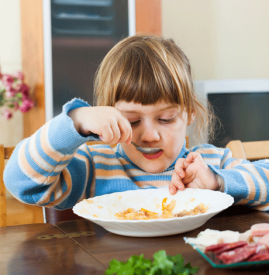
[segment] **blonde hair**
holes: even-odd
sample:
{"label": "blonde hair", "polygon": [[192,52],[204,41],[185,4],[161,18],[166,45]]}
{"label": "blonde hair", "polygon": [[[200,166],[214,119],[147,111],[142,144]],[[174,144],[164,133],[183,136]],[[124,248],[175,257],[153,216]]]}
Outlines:
{"label": "blonde hair", "polygon": [[204,127],[211,124],[212,117],[208,114],[206,109],[197,99],[195,94],[190,63],[183,51],[176,45],[172,39],[164,39],[160,37],[149,35],[136,35],[124,39],[114,46],[105,57],[99,67],[96,74],[94,88],[97,105],[114,106],[116,102],[121,101],[140,103],[144,105],[154,104],[161,100],[170,103],[180,105],[182,111],[187,111],[189,121],[193,113],[195,114],[198,136],[202,135]]}

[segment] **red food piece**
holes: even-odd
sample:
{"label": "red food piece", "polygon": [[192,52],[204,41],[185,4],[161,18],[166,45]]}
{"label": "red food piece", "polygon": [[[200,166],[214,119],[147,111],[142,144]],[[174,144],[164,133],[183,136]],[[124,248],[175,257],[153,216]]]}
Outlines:
{"label": "red food piece", "polygon": [[260,250],[260,251],[249,258],[248,261],[260,261],[269,260],[269,252],[268,248],[264,248]]}
{"label": "red food piece", "polygon": [[262,236],[268,233],[269,233],[269,223],[258,223],[260,224],[255,224],[251,226],[251,236]]}
{"label": "red food piece", "polygon": [[205,252],[214,252],[226,246],[228,244],[226,243],[221,243],[219,244],[211,245],[206,247],[205,250]]}
{"label": "red food piece", "polygon": [[215,254],[219,254],[223,252],[227,251],[240,247],[248,245],[249,244],[245,241],[238,241],[240,242],[226,243],[225,243],[213,245],[206,247],[205,252],[210,252],[210,251],[214,253]]}
{"label": "red food piece", "polygon": [[224,264],[228,264],[240,262],[244,260],[245,260],[251,256],[256,253],[256,251],[259,246],[258,244],[253,244],[255,245],[246,245],[242,247],[237,248],[233,250],[222,252],[221,254],[217,255],[217,258],[223,262]]}

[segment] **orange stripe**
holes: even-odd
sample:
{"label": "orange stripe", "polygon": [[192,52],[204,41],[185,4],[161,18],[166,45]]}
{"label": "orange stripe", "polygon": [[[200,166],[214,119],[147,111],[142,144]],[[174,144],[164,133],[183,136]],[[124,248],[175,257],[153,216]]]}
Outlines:
{"label": "orange stripe", "polygon": [[216,149],[210,148],[200,148],[202,149],[198,149],[198,150],[194,152],[197,152],[201,154],[218,154],[222,155],[224,154],[223,151],[220,151]]}
{"label": "orange stripe", "polygon": [[122,170],[117,170],[119,169],[113,170],[108,170],[100,169],[96,169],[96,177],[103,177],[118,176],[126,176],[126,173]]}
{"label": "orange stripe", "polygon": [[110,155],[114,155],[115,154],[113,150],[111,149],[113,148],[96,148],[89,146],[87,147],[91,150],[89,151],[93,151],[96,152]]}
{"label": "orange stripe", "polygon": [[254,200],[256,194],[256,190],[255,185],[253,181],[251,176],[247,173],[246,172],[242,172],[240,171],[244,178],[246,183],[247,183],[247,187],[248,186],[250,191],[248,196],[247,199],[250,200]]}

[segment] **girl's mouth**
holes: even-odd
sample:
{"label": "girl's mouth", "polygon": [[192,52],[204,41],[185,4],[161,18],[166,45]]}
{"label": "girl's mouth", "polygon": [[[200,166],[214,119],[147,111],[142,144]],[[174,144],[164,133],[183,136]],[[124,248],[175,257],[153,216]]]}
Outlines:
{"label": "girl's mouth", "polygon": [[157,152],[152,154],[148,154],[142,153],[144,157],[150,160],[156,159],[160,157],[163,153],[163,151],[161,148],[160,151]]}

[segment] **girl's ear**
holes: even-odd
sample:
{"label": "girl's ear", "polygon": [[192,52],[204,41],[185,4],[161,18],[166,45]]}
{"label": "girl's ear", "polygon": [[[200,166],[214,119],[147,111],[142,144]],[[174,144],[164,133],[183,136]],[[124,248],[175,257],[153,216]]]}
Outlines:
{"label": "girl's ear", "polygon": [[188,119],[188,125],[194,124],[193,123],[195,120],[195,114],[193,111]]}

